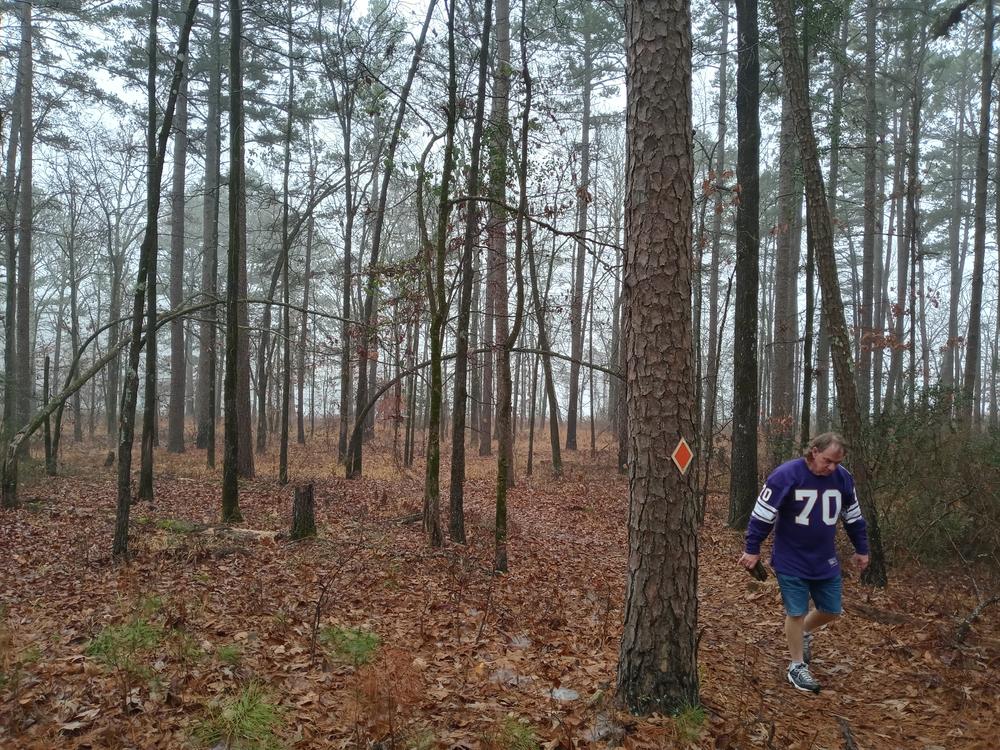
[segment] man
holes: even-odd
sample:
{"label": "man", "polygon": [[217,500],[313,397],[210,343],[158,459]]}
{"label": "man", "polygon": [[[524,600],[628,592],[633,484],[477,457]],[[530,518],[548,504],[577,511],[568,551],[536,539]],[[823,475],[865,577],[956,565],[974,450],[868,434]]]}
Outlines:
{"label": "man", "polygon": [[[855,550],[853,560],[860,571],[867,567],[869,551],[866,527],[855,493],[852,475],[841,465],[846,453],[844,441],[837,433],[828,432],[816,436],[809,444],[803,457],[783,463],[768,478],[757,500],[747,529],[745,551],[738,563],[750,570],[759,562],[761,542],[775,529],[771,563],[777,577],[786,614],[785,631],[791,661],[786,678],[796,689],[819,693],[820,686],[809,671],[812,635],[816,630],[840,616],[842,591],[841,571],[835,548],[836,522],[841,517]],[[810,596],[816,608],[809,612]]]}

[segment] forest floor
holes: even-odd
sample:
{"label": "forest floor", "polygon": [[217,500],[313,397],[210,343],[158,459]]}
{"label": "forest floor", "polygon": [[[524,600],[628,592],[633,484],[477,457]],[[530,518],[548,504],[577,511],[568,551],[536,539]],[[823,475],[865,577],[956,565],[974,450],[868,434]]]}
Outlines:
{"label": "forest floor", "polygon": [[[614,472],[612,451],[572,453],[564,478],[554,479],[545,463],[510,492],[510,574],[491,575],[494,459],[471,457],[466,496],[468,545],[429,549],[412,515],[421,508],[422,470],[401,470],[386,449],[366,457],[366,478],[348,483],[335,467],[330,447],[318,441],[308,448],[292,447],[291,473],[296,482],[315,481],[318,538],[296,543],[270,532],[235,536],[215,528],[220,508],[220,474],[204,469],[204,452],[157,456],[156,503],[132,506],[131,563],[115,565],[110,558],[115,506],[115,470],[103,467],[104,449],[68,446],[64,477],[48,478],[22,470],[21,509],[0,513],[0,747],[7,749],[226,747],[217,738],[243,714],[257,716],[257,730],[274,720],[274,741],[246,747],[323,748],[556,748],[620,746],[639,748],[997,748],[1000,723],[1000,628],[995,607],[977,620],[963,645],[955,643],[955,628],[977,605],[968,571],[893,569],[887,590],[867,590],[852,576],[845,581],[846,616],[815,638],[814,672],[825,688],[818,696],[796,692],[784,679],[785,657],[780,596],[773,578],[759,584],[736,566],[742,537],[724,526],[723,497],[712,497],[700,539],[700,668],[702,707],[673,718],[631,719],[614,708],[614,685],[622,615],[627,534],[627,481]],[[242,485],[243,529],[286,533],[290,525],[292,488],[277,485],[275,456],[258,457],[258,479]],[[273,715],[247,707],[257,686],[276,709]]]}

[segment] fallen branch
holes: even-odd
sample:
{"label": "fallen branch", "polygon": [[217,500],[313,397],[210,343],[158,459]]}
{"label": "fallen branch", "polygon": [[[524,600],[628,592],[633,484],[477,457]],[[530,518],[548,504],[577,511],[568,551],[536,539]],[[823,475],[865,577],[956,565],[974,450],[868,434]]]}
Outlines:
{"label": "fallen branch", "polygon": [[968,635],[972,625],[979,617],[985,609],[994,604],[1000,602],[1000,591],[981,601],[963,621],[956,630],[955,637],[956,643],[960,644],[964,642]]}

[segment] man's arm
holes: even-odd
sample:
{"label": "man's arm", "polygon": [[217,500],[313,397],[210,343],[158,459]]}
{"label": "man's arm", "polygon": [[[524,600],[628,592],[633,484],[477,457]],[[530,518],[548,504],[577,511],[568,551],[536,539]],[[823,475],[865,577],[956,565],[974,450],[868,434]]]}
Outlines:
{"label": "man's arm", "polygon": [[746,534],[744,553],[740,559],[739,564],[748,569],[754,568],[759,560],[761,544],[770,533],[777,519],[777,514],[789,491],[789,487],[785,486],[772,473],[758,497],[751,515]]}
{"label": "man's arm", "polygon": [[845,529],[855,549],[854,562],[862,571],[868,565],[869,547],[867,533],[867,526],[861,512],[860,505],[856,496],[853,479],[850,479],[844,505],[841,514]]}

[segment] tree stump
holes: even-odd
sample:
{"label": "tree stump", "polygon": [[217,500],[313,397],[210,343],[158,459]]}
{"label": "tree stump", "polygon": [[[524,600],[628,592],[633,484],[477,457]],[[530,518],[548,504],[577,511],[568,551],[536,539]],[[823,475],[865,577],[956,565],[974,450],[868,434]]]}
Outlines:
{"label": "tree stump", "polygon": [[316,535],[316,530],[314,512],[314,484],[299,485],[295,488],[291,536],[291,540],[297,540]]}

